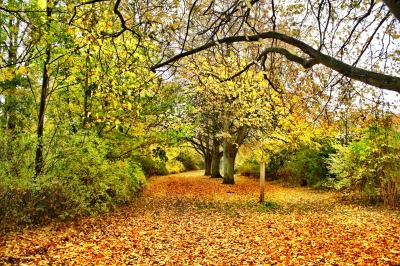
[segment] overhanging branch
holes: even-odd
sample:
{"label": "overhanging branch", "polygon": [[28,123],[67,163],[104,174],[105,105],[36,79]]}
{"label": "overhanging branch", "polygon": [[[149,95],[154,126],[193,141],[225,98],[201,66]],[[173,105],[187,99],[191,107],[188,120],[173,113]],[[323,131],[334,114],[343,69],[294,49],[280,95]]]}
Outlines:
{"label": "overhanging branch", "polygon": [[296,55],[292,54],[286,50],[281,48],[266,48],[269,49],[276,49],[275,51],[271,50],[270,52],[274,52],[282,54],[290,60],[311,68],[314,64],[321,64],[344,75],[354,80],[357,80],[369,85],[398,92],[400,93],[400,78],[397,77],[370,71],[353,66],[343,62],[331,56],[325,54],[315,49],[302,41],[284,34],[271,31],[249,36],[234,36],[221,39],[217,41],[213,41],[193,49],[174,56],[168,60],[155,65],[151,67],[152,72],[160,68],[173,63],[180,59],[208,49],[221,44],[229,44],[241,42],[258,42],[265,39],[276,39],[298,48],[310,57],[310,59],[304,59]]}

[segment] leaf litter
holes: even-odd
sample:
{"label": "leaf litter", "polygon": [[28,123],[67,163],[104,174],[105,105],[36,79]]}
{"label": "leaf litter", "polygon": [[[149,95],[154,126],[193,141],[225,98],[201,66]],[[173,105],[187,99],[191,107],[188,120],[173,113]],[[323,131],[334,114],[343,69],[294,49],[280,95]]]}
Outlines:
{"label": "leaf litter", "polygon": [[322,192],[304,188],[287,188],[266,183],[265,195],[268,202],[277,204],[258,205],[259,189],[258,180],[239,176],[235,178],[236,185],[222,185],[220,179],[211,179],[203,175],[202,170],[175,175],[150,178],[148,187],[140,198],[135,199],[132,205],[120,209],[107,215],[83,218],[77,221],[65,223],[55,222],[48,226],[7,233],[0,238],[0,265],[356,265],[400,265],[400,223],[398,211],[364,207],[359,205],[346,205],[337,200],[339,196],[332,192]]}

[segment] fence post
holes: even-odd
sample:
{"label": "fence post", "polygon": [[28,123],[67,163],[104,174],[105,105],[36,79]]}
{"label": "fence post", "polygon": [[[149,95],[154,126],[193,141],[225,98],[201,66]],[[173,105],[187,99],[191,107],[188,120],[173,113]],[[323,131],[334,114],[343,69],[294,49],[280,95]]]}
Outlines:
{"label": "fence post", "polygon": [[264,203],[264,195],[265,177],[265,161],[263,158],[260,163],[260,203]]}

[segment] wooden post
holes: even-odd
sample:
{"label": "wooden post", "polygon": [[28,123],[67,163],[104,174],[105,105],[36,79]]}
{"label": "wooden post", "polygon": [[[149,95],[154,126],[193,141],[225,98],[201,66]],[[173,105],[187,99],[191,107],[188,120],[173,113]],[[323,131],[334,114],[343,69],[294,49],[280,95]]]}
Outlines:
{"label": "wooden post", "polygon": [[265,177],[265,161],[263,158],[260,163],[260,203],[264,203],[264,195]]}

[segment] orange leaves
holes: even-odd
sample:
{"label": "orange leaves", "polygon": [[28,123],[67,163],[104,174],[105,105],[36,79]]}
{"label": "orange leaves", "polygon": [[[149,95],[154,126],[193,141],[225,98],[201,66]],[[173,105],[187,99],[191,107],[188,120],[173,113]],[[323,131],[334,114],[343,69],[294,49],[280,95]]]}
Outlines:
{"label": "orange leaves", "polygon": [[113,214],[90,218],[86,218],[74,224],[54,224],[50,226],[21,232],[9,233],[0,242],[0,264],[57,265],[98,265],[102,264],[133,265],[344,265],[395,265],[400,263],[400,224],[397,213],[346,206],[335,201],[335,194],[300,188],[286,188],[270,184],[266,185],[266,198],[279,204],[273,212],[259,211],[257,203],[258,197],[258,180],[240,177],[236,177],[236,185],[221,185],[221,179],[213,179],[203,176],[203,172],[197,171],[178,175],[150,178],[150,184],[144,195],[131,205]]}

